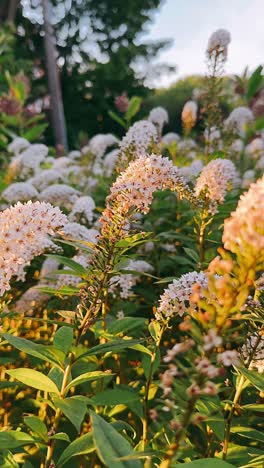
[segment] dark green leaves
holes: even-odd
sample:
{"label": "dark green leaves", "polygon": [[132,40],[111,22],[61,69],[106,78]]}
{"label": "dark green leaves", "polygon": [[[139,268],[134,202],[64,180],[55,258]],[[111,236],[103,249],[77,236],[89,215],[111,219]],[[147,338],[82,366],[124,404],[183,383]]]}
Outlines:
{"label": "dark green leaves", "polygon": [[81,396],[75,396],[63,399],[54,396],[53,401],[56,407],[60,409],[63,413],[71,422],[75,427],[78,432],[79,432],[82,423],[86,412],[87,411],[86,398]]}
{"label": "dark green leaves", "polygon": [[66,463],[73,457],[87,454],[91,452],[95,449],[93,440],[92,433],[90,432],[73,441],[64,451],[56,464],[56,468],[60,468]]}
{"label": "dark green leaves", "polygon": [[73,329],[65,326],[62,326],[62,327],[58,329],[54,337],[54,339],[53,344],[55,348],[61,351],[65,354],[67,354],[70,350],[72,345],[73,339]]}
{"label": "dark green leaves", "polygon": [[56,365],[61,366],[62,361],[63,359],[63,355],[47,346],[41,345],[42,344],[37,344],[28,340],[4,333],[1,334],[5,340],[6,340],[13,346],[21,351],[40,359],[51,363]]}
{"label": "dark green leaves", "polygon": [[262,85],[263,81],[263,74],[262,76],[263,65],[262,67],[261,65],[257,67],[250,77],[248,83],[246,95],[248,99],[250,99],[258,92]]}
{"label": "dark green leaves", "polygon": [[96,450],[101,461],[109,468],[142,468],[142,463],[138,460],[132,460],[120,461],[117,459],[133,454],[133,448],[126,439],[122,436],[108,423],[98,415],[91,411],[91,416],[93,432],[93,437]]}
{"label": "dark green leaves", "polygon": [[25,424],[41,439],[43,439],[46,443],[48,440],[48,431],[46,426],[43,421],[41,421],[38,417],[34,416],[28,416],[24,418],[24,420]]}
{"label": "dark green leaves", "polygon": [[14,449],[15,448],[23,446],[32,444],[34,443],[34,439],[29,435],[23,432],[19,431],[3,431],[5,432],[0,432],[0,450]]}
{"label": "dark green leaves", "polygon": [[258,373],[254,371],[246,369],[247,368],[239,368],[239,372],[250,381],[252,385],[262,392],[264,392],[264,378],[263,374]]}

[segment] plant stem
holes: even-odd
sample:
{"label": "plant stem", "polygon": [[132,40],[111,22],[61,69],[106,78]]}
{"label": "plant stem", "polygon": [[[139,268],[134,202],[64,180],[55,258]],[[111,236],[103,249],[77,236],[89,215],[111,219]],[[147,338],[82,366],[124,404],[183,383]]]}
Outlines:
{"label": "plant stem", "polygon": [[142,419],[142,427],[143,431],[142,435],[143,451],[145,448],[147,443],[148,435],[148,408],[149,392],[152,381],[153,373],[153,369],[159,347],[163,334],[167,327],[167,322],[165,322],[162,327],[160,331],[159,335],[156,341],[154,350],[151,356],[151,360],[150,365],[148,378],[147,379],[145,392],[144,401],[143,406],[144,404],[144,416]]}

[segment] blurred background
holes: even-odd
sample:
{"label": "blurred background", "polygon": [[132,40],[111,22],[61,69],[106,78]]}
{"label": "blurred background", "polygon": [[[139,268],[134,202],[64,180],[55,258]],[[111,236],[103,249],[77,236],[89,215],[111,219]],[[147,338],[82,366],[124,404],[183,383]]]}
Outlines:
{"label": "blurred background", "polygon": [[241,95],[249,75],[263,60],[264,41],[263,28],[264,0],[163,0],[0,0],[0,147],[4,148],[10,129],[32,141],[42,137],[50,145],[55,145],[58,153],[64,149],[77,148],[87,143],[88,139],[98,133],[114,133],[121,137],[123,130],[118,119],[126,105],[127,100],[134,96],[142,98],[139,116],[143,116],[153,107],[161,105],[168,110],[170,119],[165,131],[181,132],[181,111],[184,103],[193,96],[193,90],[201,88],[206,70],[205,50],[208,38],[215,29],[224,28],[230,31],[232,38],[225,79],[227,94],[229,87]]}

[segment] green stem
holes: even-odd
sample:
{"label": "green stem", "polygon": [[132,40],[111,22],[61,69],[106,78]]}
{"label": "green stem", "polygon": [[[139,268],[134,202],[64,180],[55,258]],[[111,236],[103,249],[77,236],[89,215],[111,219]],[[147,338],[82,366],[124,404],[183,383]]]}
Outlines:
{"label": "green stem", "polygon": [[156,360],[157,354],[159,347],[163,334],[167,327],[167,322],[165,322],[162,327],[160,331],[158,339],[156,341],[154,350],[151,356],[151,360],[150,365],[148,379],[147,378],[145,393],[143,407],[144,405],[144,416],[142,419],[142,428],[143,432],[142,436],[143,450],[145,449],[147,443],[148,435],[148,410],[149,392],[152,381],[154,364]]}

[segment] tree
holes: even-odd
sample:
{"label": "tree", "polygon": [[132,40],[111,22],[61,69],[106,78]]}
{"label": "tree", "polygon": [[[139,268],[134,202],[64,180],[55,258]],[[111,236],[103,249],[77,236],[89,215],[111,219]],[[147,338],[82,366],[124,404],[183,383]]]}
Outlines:
{"label": "tree", "polygon": [[[62,0],[53,0],[53,24],[56,35],[56,44],[58,52],[58,64],[61,72],[62,88],[69,138],[71,146],[78,144],[78,132],[86,132],[91,136],[98,131],[120,131],[110,119],[107,114],[108,109],[113,106],[114,97],[125,91],[130,95],[136,94],[144,96],[149,92],[145,82],[151,59],[164,47],[168,45],[168,41],[146,42],[140,41],[140,36],[152,14],[160,5],[162,0],[94,0],[73,0],[69,3]],[[43,67],[44,60],[43,49],[41,0],[32,2],[21,2],[17,19],[17,24],[23,32],[20,41],[20,46],[26,55],[38,61],[40,67]]]}

